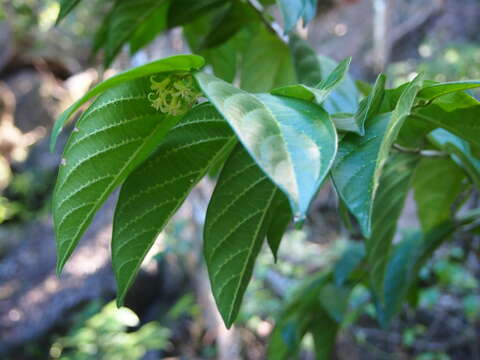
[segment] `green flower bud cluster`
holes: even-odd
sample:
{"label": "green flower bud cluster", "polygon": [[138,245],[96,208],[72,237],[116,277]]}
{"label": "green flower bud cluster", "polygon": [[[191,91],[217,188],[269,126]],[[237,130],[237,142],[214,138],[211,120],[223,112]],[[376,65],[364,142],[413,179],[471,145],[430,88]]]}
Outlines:
{"label": "green flower bud cluster", "polygon": [[183,115],[195,104],[202,93],[198,91],[191,74],[171,74],[159,79],[155,75],[150,78],[152,92],[148,93],[148,98],[151,103],[151,106],[163,113],[174,116]]}

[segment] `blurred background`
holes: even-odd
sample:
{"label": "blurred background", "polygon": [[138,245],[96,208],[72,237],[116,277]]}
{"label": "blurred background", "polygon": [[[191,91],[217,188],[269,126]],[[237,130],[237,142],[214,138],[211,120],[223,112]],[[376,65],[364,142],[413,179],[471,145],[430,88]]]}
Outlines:
{"label": "blurred background", "polygon": [[[276,265],[267,250],[261,254],[237,324],[229,332],[224,328],[211,297],[208,280],[201,258],[202,223],[213,183],[207,180],[202,182],[159,238],[149,255],[126,301],[126,307],[118,310],[113,303],[115,288],[110,262],[109,245],[114,198],[109,201],[95,219],[60,278],[55,275],[55,246],[50,211],[51,194],[60,158],[61,145],[53,155],[48,150],[48,138],[54,119],[70,104],[100,79],[115,72],[165,56],[189,51],[180,31],[173,29],[130,58],[126,49],[107,73],[99,73],[100,61],[91,56],[92,39],[105,11],[102,0],[85,1],[58,27],[53,27],[59,8],[56,0],[0,0],[0,359],[18,360],[27,359],[264,359],[266,346],[276,315],[298,282],[307,275],[332,264],[350,240],[340,226],[332,188],[327,185],[321,191],[303,230],[290,230],[282,244]],[[317,15],[305,35],[318,52],[338,60],[353,56],[352,73],[358,79],[371,81],[379,71],[386,71],[395,86],[421,72],[438,81],[480,78],[480,0],[320,0]],[[414,359],[423,360],[480,359],[480,265],[477,251],[480,242],[478,238],[456,239],[436,252],[435,259],[422,269],[419,306],[416,310],[406,307],[389,330],[378,327],[373,317],[374,308],[366,288],[356,286],[349,305],[350,311],[337,342],[335,357],[339,359]],[[408,201],[400,223],[404,230],[417,225],[413,201]],[[312,340],[306,338],[301,359],[312,359]]]}

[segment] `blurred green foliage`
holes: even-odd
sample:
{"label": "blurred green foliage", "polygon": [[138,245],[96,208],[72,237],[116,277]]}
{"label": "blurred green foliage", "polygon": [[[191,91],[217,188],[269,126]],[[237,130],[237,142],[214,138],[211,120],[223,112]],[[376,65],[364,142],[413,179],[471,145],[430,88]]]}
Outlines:
{"label": "blurred green foliage", "polygon": [[[76,317],[74,327],[64,336],[57,339],[50,347],[50,358],[66,360],[89,360],[93,359],[112,360],[122,359],[139,360],[150,350],[162,350],[168,347],[169,330],[163,327],[158,322],[151,322],[139,327],[139,320],[136,314],[128,308],[117,309],[114,301],[102,307],[98,302],[93,302]],[[138,327],[135,331],[128,331],[135,327]]]}

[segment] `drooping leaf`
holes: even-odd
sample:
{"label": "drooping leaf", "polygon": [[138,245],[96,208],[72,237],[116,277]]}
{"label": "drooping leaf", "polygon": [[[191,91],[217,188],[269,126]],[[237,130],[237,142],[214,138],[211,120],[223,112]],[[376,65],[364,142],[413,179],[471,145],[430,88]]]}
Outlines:
{"label": "drooping leaf", "polygon": [[305,85],[313,87],[320,83],[323,79],[321,66],[316,53],[308,44],[308,43],[296,35],[291,35],[289,44],[293,55],[293,59],[298,82]]}
{"label": "drooping leaf", "polygon": [[79,4],[81,0],[59,0],[60,4],[60,10],[56,20],[56,25],[58,25],[75,7]]}
{"label": "drooping leaf", "polygon": [[179,118],[164,115],[154,109],[148,99],[148,95],[151,91],[149,78],[140,78],[125,83],[102,94],[80,118],[65,148],[53,196],[53,214],[57,243],[58,262],[57,269],[59,273],[84,232],[90,223],[95,213],[114,189],[123,182],[130,172],[148,156]]}
{"label": "drooping leaf", "polygon": [[292,215],[290,207],[288,200],[283,193],[279,191],[273,200],[269,215],[271,216],[270,225],[267,232],[267,236],[268,244],[271,250],[276,261],[277,259],[277,255],[280,245],[283,236],[288,226],[292,219]]}
{"label": "drooping leaf", "polygon": [[389,152],[405,119],[409,114],[419,87],[419,81],[415,80],[406,88],[393,112],[375,116],[367,121],[364,137],[349,133],[342,139],[335,163],[332,169],[332,177],[337,191],[349,209],[359,222],[363,234],[367,239],[371,234],[371,227],[373,204],[383,167],[388,157]]}
{"label": "drooping leaf", "polygon": [[421,160],[416,171],[413,184],[414,190],[414,196],[416,201],[419,218],[425,232],[431,229],[452,217],[452,211],[451,207],[459,195],[465,188],[464,184],[465,176],[463,170],[448,157],[429,157]]}
{"label": "drooping leaf", "polygon": [[338,323],[342,323],[348,305],[348,301],[350,296],[351,288],[347,286],[339,286],[332,283],[329,283],[322,287],[319,296],[320,302],[330,317]]}
{"label": "drooping leaf", "polygon": [[248,43],[243,55],[241,67],[241,88],[250,92],[267,92],[276,87],[295,83],[295,74],[291,54],[287,45],[276,36],[267,30],[262,26],[258,26],[256,33]]}
{"label": "drooping leaf", "polygon": [[242,143],[260,167],[269,177],[289,198],[291,207],[298,220],[303,219],[312,199],[315,195],[329,170],[335,156],[337,144],[337,138],[335,129],[326,112],[315,104],[295,99],[264,94],[256,96],[243,91],[211,75],[199,73],[194,75],[204,93],[228,121]]}
{"label": "drooping leaf", "polygon": [[429,139],[441,149],[451,154],[455,162],[464,168],[477,188],[480,189],[480,159],[473,154],[469,143],[443,129],[437,129],[428,135]]}
{"label": "drooping leaf", "polygon": [[284,24],[285,32],[290,32],[294,28],[298,21],[302,18],[305,8],[305,0],[277,0],[278,6],[281,12]]}
{"label": "drooping leaf", "polygon": [[431,101],[441,96],[455,92],[463,91],[480,87],[480,81],[469,80],[471,81],[462,81],[452,82],[438,83],[431,85],[426,86],[419,92],[418,96],[423,99]]}
{"label": "drooping leaf", "polygon": [[227,327],[231,326],[239,311],[243,296],[252,274],[255,260],[260,250],[268,231],[272,217],[270,210],[277,195],[280,191],[266,176],[244,149],[241,145],[237,145],[224,166],[209,204],[204,229],[204,255],[208,271],[213,294],[219,310]]}
{"label": "drooping leaf", "polygon": [[303,17],[304,25],[306,25],[311,21],[312,21],[316,14],[317,10],[317,1],[319,0],[303,0],[305,4],[305,7],[303,13]]}
{"label": "drooping leaf", "polygon": [[384,271],[397,227],[397,222],[401,214],[411,183],[412,176],[419,159],[417,155],[413,154],[399,153],[394,153],[390,157],[386,164],[381,176],[379,185],[373,206],[372,221],[372,235],[366,241],[368,271],[370,280],[370,284],[377,296],[382,297]]}
{"label": "drooping leaf", "polygon": [[335,343],[338,331],[340,330],[340,325],[323,311],[319,311],[314,308],[311,313],[313,318],[307,331],[312,335],[314,344],[315,354],[315,360],[330,360],[335,347]]}
{"label": "drooping leaf", "polygon": [[159,73],[176,72],[186,72],[199,69],[204,65],[204,59],[196,55],[179,55],[159,60],[125,71],[110,78],[94,87],[62,113],[55,123],[51,135],[50,150],[53,151],[59,134],[67,121],[81,106],[89,100],[111,88],[131,80]]}
{"label": "drooping leaf", "polygon": [[117,281],[118,303],[122,302],[126,292],[134,279],[145,256],[164,227],[183,202],[192,189],[207,172],[236,142],[236,138],[226,122],[213,106],[208,104],[195,107],[175,126],[171,130],[162,143],[149,158],[128,177],[122,187],[115,211],[112,240],[112,260]]}

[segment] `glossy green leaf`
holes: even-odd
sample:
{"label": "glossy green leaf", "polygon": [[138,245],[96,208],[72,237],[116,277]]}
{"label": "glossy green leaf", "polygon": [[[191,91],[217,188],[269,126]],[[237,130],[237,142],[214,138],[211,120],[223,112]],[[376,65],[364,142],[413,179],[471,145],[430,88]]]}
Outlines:
{"label": "glossy green leaf", "polygon": [[441,83],[425,86],[419,93],[419,97],[429,101],[431,101],[441,96],[454,92],[463,91],[480,87],[480,81],[470,80],[472,81],[462,81]]}
{"label": "glossy green leaf", "polygon": [[276,195],[272,202],[272,205],[270,209],[270,217],[271,215],[270,225],[267,232],[267,236],[268,244],[271,250],[276,261],[277,259],[277,255],[280,245],[282,239],[284,234],[288,227],[292,219],[292,215],[290,207],[288,200],[283,193],[279,191]]}
{"label": "glossy green leaf", "polygon": [[373,204],[372,221],[372,235],[366,241],[368,272],[372,289],[376,292],[377,296],[382,297],[384,271],[397,227],[397,222],[401,214],[404,204],[406,198],[411,185],[412,176],[419,159],[417,155],[413,154],[399,153],[394,153],[389,158],[383,170],[376,196]]}
{"label": "glossy green leaf", "polygon": [[319,61],[316,53],[308,44],[308,43],[296,35],[291,35],[289,44],[293,55],[293,59],[298,82],[305,85],[314,87],[321,82],[323,78],[321,65]]}
{"label": "glossy green leaf", "polygon": [[260,167],[279,188],[288,196],[292,210],[298,220],[303,219],[312,199],[316,194],[330,168],[336,153],[337,143],[337,136],[334,127],[325,111],[316,105],[301,100],[264,94],[256,96],[243,91],[211,75],[199,73],[194,75],[204,93],[228,121],[242,143]]}
{"label": "glossy green leaf", "polygon": [[128,177],[122,187],[115,211],[112,240],[112,260],[117,281],[118,303],[122,303],[125,294],[134,279],[145,256],[164,227],[183,202],[192,189],[214,164],[230,150],[236,142],[236,138],[226,122],[213,106],[207,104],[195,107],[175,126],[171,130],[162,143],[149,158]]}
{"label": "glossy green leaf", "polygon": [[82,1],[80,0],[59,0],[60,4],[60,10],[56,20],[56,25],[58,25],[75,7]]}
{"label": "glossy green leaf", "polygon": [[288,46],[277,37],[262,26],[259,26],[257,32],[248,43],[243,55],[241,67],[241,88],[250,92],[267,92],[276,87],[295,83],[295,73],[291,55]]}
{"label": "glossy green leaf", "polygon": [[416,171],[413,184],[414,190],[414,195],[417,205],[417,209],[422,227],[425,231],[431,229],[452,217],[452,211],[451,207],[459,195],[465,188],[464,184],[465,176],[463,170],[448,157],[431,157],[422,159]]}
{"label": "glossy green leaf", "polygon": [[165,135],[178,121],[178,117],[165,116],[154,109],[148,99],[148,95],[151,91],[149,78],[142,78],[128,82],[106,92],[99,97],[80,118],[66,145],[53,196],[53,214],[57,243],[58,262],[57,269],[59,273],[84,232],[90,223],[95,213],[114,189],[123,182],[130,172],[150,154]]}
{"label": "glossy green leaf", "polygon": [[204,65],[204,58],[194,55],[178,55],[155,61],[123,72],[112,77],[97,85],[63,112],[54,125],[51,136],[50,150],[53,151],[59,134],[70,117],[87,101],[109,89],[131,80],[159,73],[176,72],[186,72],[199,69]]}
{"label": "glossy green leaf", "polygon": [[239,311],[243,296],[252,274],[255,260],[261,248],[268,231],[272,217],[270,210],[277,195],[280,191],[265,175],[240,144],[238,145],[229,158],[223,168],[208,207],[204,229],[204,255],[208,271],[213,294],[219,310],[227,327],[231,326]]}
{"label": "glossy green leaf", "polygon": [[332,177],[338,193],[349,209],[359,222],[363,235],[368,238],[371,234],[371,224],[374,199],[384,164],[388,157],[390,149],[405,119],[409,114],[419,87],[419,81],[414,81],[405,90],[398,102],[397,106],[393,112],[375,116],[367,121],[364,136],[348,133],[343,139],[340,145],[335,163],[332,169]]}
{"label": "glossy green leaf", "polygon": [[431,141],[441,149],[451,154],[455,162],[464,168],[477,188],[480,189],[480,159],[473,154],[469,143],[443,129],[436,129],[428,136]]}

